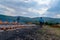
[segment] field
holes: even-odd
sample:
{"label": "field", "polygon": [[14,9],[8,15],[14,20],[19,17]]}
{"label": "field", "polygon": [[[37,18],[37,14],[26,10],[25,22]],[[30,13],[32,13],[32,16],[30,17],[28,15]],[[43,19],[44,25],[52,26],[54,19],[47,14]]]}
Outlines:
{"label": "field", "polygon": [[[0,33],[1,34],[0,37],[1,40],[17,40],[17,39],[20,40],[60,40],[60,28],[58,28],[52,27],[48,25],[44,25],[43,28],[40,28],[40,26],[31,27],[33,26],[31,25],[32,26],[28,25],[29,26],[25,25],[24,28],[20,28],[23,26],[20,25],[20,27],[17,27],[21,29],[18,29],[10,31],[11,30],[7,31],[6,30]],[[25,27],[26,26],[28,27]],[[4,36],[4,39],[3,38]],[[5,39],[5,37],[6,37],[6,38]]]}
{"label": "field", "polygon": [[60,36],[60,28],[56,26],[57,27],[49,26],[45,26],[42,28],[48,30],[49,33],[55,34]]}

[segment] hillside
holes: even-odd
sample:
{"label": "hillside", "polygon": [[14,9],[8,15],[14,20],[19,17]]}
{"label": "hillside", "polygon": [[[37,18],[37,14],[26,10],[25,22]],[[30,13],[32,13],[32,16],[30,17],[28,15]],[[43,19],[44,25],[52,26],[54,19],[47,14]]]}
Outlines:
{"label": "hillside", "polygon": [[[16,21],[17,21],[17,17],[19,16],[12,16],[0,15],[0,20],[4,22],[5,21],[11,22]],[[31,18],[25,17],[21,17],[20,15],[20,22],[27,22],[31,21]]]}
{"label": "hillside", "polygon": [[[52,18],[46,17],[42,17],[44,20],[44,22],[55,23],[60,23],[60,18]],[[32,18],[37,21],[40,19],[38,16],[37,18]]]}
{"label": "hillside", "polygon": [[[0,20],[4,21],[2,22],[6,21],[13,22],[13,21],[17,21],[16,18],[17,20],[17,16],[12,16],[0,15]],[[22,23],[29,22],[36,22],[37,21],[38,23],[40,18],[38,17],[34,18],[24,17],[20,16],[20,22],[24,22]],[[55,18],[43,17],[44,21],[45,22],[47,22],[58,23],[56,22],[60,23],[60,18]]]}

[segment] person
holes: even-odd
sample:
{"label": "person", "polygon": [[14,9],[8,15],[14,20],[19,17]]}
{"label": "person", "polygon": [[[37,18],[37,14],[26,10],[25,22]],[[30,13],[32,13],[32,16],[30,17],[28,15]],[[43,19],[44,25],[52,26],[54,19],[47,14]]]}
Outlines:
{"label": "person", "polygon": [[42,28],[44,23],[44,21],[42,17],[41,16],[39,20],[40,24],[40,28]]}

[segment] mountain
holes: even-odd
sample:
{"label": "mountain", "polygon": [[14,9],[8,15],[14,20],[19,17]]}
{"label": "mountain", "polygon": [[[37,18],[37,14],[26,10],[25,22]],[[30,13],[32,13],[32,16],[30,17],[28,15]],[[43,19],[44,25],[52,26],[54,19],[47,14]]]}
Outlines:
{"label": "mountain", "polygon": [[[60,18],[54,18],[46,17],[42,17],[44,20],[44,22],[55,23],[60,23]],[[32,18],[37,21],[40,19],[40,18],[41,17],[36,17],[38,18]]]}
{"label": "mountain", "polygon": [[4,22],[5,21],[9,21],[9,22],[15,19],[14,17],[10,16],[0,15],[0,20]]}
{"label": "mountain", "polygon": [[[6,21],[10,22],[17,21],[17,18],[18,16],[12,16],[0,15],[0,20],[4,21],[2,22]],[[37,22],[35,21],[39,22],[40,17],[32,18],[19,16],[20,17],[20,22],[24,22],[22,23],[29,22]],[[60,18],[52,18],[46,17],[42,17],[44,20],[44,22],[56,23],[60,23]]]}
{"label": "mountain", "polygon": [[[5,21],[11,22],[16,21],[17,21],[17,18],[18,16],[12,16],[0,15],[0,20],[4,22]],[[31,21],[31,18],[27,17],[23,17],[19,16],[20,17],[19,20],[20,18],[20,22],[27,22]]]}

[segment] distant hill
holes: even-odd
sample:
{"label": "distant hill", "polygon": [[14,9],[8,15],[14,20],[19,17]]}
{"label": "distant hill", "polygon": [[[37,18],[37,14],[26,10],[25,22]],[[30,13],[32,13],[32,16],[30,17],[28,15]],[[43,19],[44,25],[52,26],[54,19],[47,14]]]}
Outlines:
{"label": "distant hill", "polygon": [[[54,18],[46,17],[42,17],[44,20],[44,22],[55,23],[60,23],[60,18]],[[37,21],[40,19],[38,16],[37,18],[32,18]]]}
{"label": "distant hill", "polygon": [[[4,21],[2,22],[6,21],[10,22],[17,21],[16,18],[17,20],[17,16],[12,16],[0,15],[0,20]],[[40,18],[38,17],[34,18],[24,17],[20,16],[20,22],[24,22],[22,23],[29,22],[36,22],[37,21],[38,23]],[[56,23],[60,23],[60,18],[52,18],[46,17],[42,17],[44,20],[44,22],[49,22]]]}
{"label": "distant hill", "polygon": [[[5,21],[11,22],[16,21],[17,21],[17,16],[12,16],[0,15],[0,20],[4,22]],[[27,17],[21,17],[20,15],[20,22],[27,22],[31,21],[31,18]]]}
{"label": "distant hill", "polygon": [[9,22],[14,20],[15,18],[11,16],[0,15],[0,20],[4,22],[5,21],[9,21]]}

